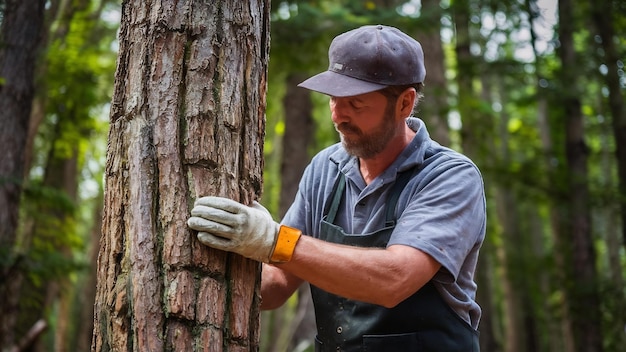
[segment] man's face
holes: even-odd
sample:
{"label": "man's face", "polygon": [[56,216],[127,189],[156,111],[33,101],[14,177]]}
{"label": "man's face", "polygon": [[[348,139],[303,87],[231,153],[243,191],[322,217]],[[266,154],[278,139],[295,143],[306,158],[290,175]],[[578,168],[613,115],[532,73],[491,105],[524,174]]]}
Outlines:
{"label": "man's face", "polygon": [[342,143],[348,153],[363,159],[369,159],[381,153],[396,134],[395,104],[388,104],[385,96],[377,92],[373,92],[350,97],[331,97],[330,104],[331,115],[335,128],[339,132]]}

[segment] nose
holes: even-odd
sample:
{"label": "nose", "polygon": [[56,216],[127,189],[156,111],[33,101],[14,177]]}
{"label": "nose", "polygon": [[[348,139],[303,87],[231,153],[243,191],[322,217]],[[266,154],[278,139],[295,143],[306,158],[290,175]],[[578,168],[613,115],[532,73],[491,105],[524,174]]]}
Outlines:
{"label": "nose", "polygon": [[348,121],[349,117],[347,107],[347,101],[338,97],[331,97],[329,104],[330,108],[331,116],[333,123],[337,124]]}

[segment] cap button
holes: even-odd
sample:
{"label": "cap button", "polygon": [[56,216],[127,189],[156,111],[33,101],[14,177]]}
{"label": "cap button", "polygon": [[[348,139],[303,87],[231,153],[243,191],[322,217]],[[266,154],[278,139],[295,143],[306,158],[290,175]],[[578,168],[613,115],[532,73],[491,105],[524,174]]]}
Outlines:
{"label": "cap button", "polygon": [[383,28],[383,26],[381,25],[377,25],[377,27],[375,27],[379,30],[382,30]]}

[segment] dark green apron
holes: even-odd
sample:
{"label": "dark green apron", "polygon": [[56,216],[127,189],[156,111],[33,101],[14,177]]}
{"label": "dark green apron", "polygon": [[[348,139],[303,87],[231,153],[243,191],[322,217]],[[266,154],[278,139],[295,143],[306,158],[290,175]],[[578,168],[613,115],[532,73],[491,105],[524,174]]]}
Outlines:
{"label": "dark green apron", "polygon": [[[354,352],[359,351],[386,352],[421,351],[479,352],[478,333],[457,315],[442,299],[431,281],[417,292],[393,308],[386,308],[381,306],[348,299],[329,293],[311,285],[317,323],[316,352],[344,351]],[[384,228],[373,233],[362,235],[346,235],[341,227],[333,224],[345,189],[345,177],[342,172],[331,196],[332,202],[322,221],[320,239],[330,242],[356,246],[385,248],[395,226],[395,218],[394,214],[399,196],[411,177],[412,169],[399,175],[387,199],[386,220]]]}

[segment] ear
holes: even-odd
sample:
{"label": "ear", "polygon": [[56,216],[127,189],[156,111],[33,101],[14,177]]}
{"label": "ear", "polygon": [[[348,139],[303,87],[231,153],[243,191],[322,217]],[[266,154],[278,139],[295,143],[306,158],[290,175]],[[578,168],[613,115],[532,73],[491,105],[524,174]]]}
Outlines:
{"label": "ear", "polygon": [[403,118],[409,117],[413,112],[415,101],[417,94],[415,88],[408,88],[403,91],[397,100],[397,105],[396,107],[398,111]]}

